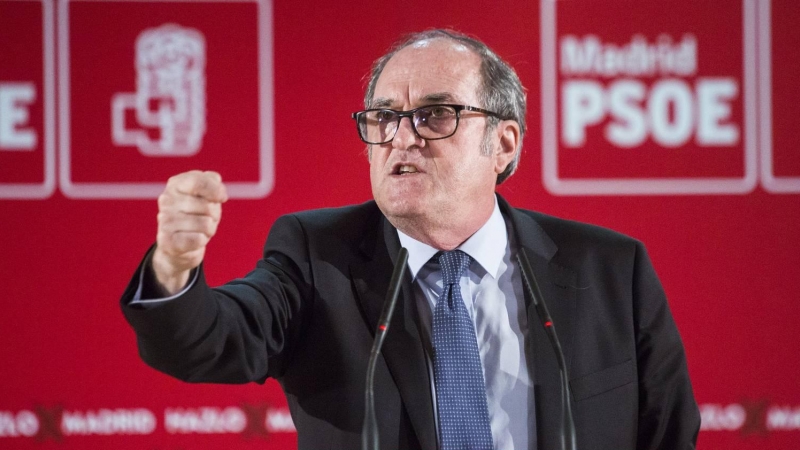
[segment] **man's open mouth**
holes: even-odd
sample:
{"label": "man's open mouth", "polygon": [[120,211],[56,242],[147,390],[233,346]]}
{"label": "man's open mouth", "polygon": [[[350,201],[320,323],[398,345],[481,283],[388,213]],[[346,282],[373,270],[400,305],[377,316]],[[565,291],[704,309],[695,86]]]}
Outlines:
{"label": "man's open mouth", "polygon": [[394,169],[393,174],[398,175],[403,175],[413,173],[417,173],[419,172],[415,166],[411,165],[399,165]]}

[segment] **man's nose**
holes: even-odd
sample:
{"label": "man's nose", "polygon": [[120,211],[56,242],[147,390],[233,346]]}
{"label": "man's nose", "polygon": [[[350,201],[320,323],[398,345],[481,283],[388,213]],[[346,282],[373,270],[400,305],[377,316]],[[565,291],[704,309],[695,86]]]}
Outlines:
{"label": "man's nose", "polygon": [[[407,149],[415,145],[420,145],[422,140],[416,133],[413,126],[411,117],[401,117],[397,126],[398,128],[392,142],[392,147],[399,149]],[[409,119],[406,121],[403,119]]]}

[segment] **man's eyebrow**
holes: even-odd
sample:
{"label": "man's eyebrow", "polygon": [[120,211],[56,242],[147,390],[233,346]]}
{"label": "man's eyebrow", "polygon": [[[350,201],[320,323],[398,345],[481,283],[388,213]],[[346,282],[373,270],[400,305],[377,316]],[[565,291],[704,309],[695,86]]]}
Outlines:
{"label": "man's eyebrow", "polygon": [[447,92],[441,92],[435,93],[428,94],[422,97],[421,100],[424,103],[429,104],[446,102],[447,103],[452,103],[457,101],[455,97],[451,93]]}
{"label": "man's eyebrow", "polygon": [[369,107],[372,108],[386,108],[391,106],[395,102],[391,99],[387,98],[376,98],[378,99],[373,99]]}

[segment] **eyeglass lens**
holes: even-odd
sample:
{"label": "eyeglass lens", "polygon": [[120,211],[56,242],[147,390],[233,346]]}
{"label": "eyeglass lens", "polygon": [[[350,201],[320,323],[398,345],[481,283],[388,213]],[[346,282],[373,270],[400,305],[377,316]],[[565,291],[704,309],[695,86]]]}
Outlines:
{"label": "eyeglass lens", "polygon": [[[419,108],[414,111],[412,117],[412,124],[418,135],[424,139],[441,139],[454,134],[458,120],[458,113],[453,107],[438,105],[431,105],[431,106]],[[359,118],[359,126],[362,136],[367,142],[376,144],[389,142],[393,139],[397,131],[402,115],[395,111],[388,110],[373,110],[362,113]]]}

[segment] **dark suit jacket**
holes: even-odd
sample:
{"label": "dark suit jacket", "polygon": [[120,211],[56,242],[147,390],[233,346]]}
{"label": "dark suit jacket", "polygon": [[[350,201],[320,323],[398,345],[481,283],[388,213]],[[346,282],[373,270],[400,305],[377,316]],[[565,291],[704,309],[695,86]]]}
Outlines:
{"label": "dark suit jacket", "polygon": [[[136,331],[141,358],[154,368],[189,382],[241,383],[274,377],[283,386],[297,430],[300,449],[360,449],[366,367],[375,330],[399,246],[397,233],[372,201],[358,206],[304,212],[281,217],[273,225],[257,268],[245,277],[211,290],[201,275],[185,296],[147,309],[128,305],[139,283],[138,271],[121,300],[125,317]],[[560,337],[569,370],[579,450],[693,449],[700,422],[690,383],[682,344],[661,286],[641,243],[612,231],[510,207],[500,198],[501,210],[513,226],[517,244],[525,248]],[[408,276],[377,367],[375,392],[382,449],[435,449],[437,442],[428,368],[416,320],[416,305]],[[538,449],[560,449],[561,391],[556,357],[528,298],[530,372],[534,377]],[[152,280],[145,280],[145,290],[152,289]]]}

